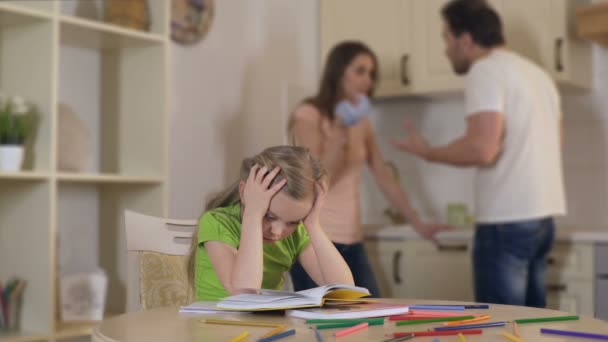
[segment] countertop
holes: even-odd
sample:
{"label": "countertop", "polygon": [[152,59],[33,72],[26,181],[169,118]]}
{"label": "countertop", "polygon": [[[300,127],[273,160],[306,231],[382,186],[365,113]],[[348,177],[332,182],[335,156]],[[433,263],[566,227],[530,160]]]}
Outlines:
{"label": "countertop", "polygon": [[[402,225],[380,224],[368,224],[363,226],[364,230],[364,235],[366,240],[389,240],[396,241],[403,240],[422,239],[422,237],[415,232],[411,226],[406,224]],[[588,243],[603,242],[608,243],[608,227],[601,228],[590,230],[583,230],[570,227],[558,227],[556,229],[556,240],[562,242],[573,242]],[[466,241],[472,239],[473,233],[473,229],[459,229],[448,232],[442,232],[437,235],[437,239],[445,241]]]}

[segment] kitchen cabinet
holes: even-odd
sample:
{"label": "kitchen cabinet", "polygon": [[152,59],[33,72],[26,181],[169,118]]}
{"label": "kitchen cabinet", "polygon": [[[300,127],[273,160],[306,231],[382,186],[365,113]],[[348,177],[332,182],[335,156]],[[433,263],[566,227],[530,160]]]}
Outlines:
{"label": "kitchen cabinet", "polygon": [[[424,240],[407,227],[391,227],[382,232],[366,232],[366,246],[372,267],[382,291],[382,295],[401,298],[414,298],[434,300],[474,301],[473,282],[471,261],[472,243],[472,230],[439,234],[440,245],[436,246]],[[557,240],[547,259],[547,308],[607,319],[608,315],[608,264],[603,260],[608,260],[608,241],[608,237],[601,234],[581,235],[585,238],[577,237],[576,233],[569,235],[559,232]]]}
{"label": "kitchen cabinet", "polygon": [[375,241],[369,241],[364,244],[381,293],[381,297],[392,298],[405,298],[406,294],[404,278],[405,270],[403,260],[405,255],[404,244],[402,241]]}
{"label": "kitchen cabinet", "polygon": [[378,71],[380,82],[375,93],[385,96],[399,95],[411,92],[411,80],[409,75],[411,71],[410,60],[412,53],[412,46],[410,36],[411,31],[408,27],[409,20],[408,15],[412,13],[412,0],[384,0],[380,2],[365,0],[321,0],[320,5],[320,27],[321,65],[323,65],[332,47],[338,42],[345,40],[360,40],[366,43],[377,55],[380,67]]}
{"label": "kitchen cabinet", "polygon": [[405,241],[387,241],[377,240],[366,242],[366,248],[383,297],[434,299],[473,301],[472,283],[470,261],[470,245],[466,242],[440,244],[439,248],[426,241],[409,240]]}
{"label": "kitchen cabinet", "polygon": [[[387,0],[380,2],[361,0],[320,0],[320,56],[322,65],[329,50],[337,42],[348,39],[361,40],[370,46],[378,56],[380,67],[380,79],[377,91],[378,97],[389,97],[409,95],[423,95],[459,91],[463,89],[462,79],[453,73],[450,62],[445,55],[445,47],[441,34],[443,25],[440,10],[448,0]],[[591,45],[577,37],[573,29],[575,7],[588,4],[590,0],[489,0],[502,17],[507,46],[538,64],[552,76],[559,84],[584,88],[591,88],[592,80]]]}

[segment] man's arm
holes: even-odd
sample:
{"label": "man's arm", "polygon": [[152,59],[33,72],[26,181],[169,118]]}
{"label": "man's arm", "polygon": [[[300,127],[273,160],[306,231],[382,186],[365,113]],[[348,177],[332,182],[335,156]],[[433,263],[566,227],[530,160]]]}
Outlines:
{"label": "man's arm", "polygon": [[485,111],[483,112],[478,112],[468,117],[467,122],[467,128],[465,134],[448,145],[436,147],[430,146],[426,140],[407,122],[405,126],[407,135],[405,139],[399,140],[392,139],[392,144],[399,149],[409,152],[429,161],[465,167],[470,166],[489,166],[494,164],[500,153],[504,134],[504,120],[501,112]]}
{"label": "man's arm", "polygon": [[467,118],[467,129],[465,135],[449,144],[441,147],[431,147],[426,159],[429,161],[450,164],[456,166],[490,166],[494,164],[500,154],[504,132],[504,122],[502,113],[496,112],[479,112]]}

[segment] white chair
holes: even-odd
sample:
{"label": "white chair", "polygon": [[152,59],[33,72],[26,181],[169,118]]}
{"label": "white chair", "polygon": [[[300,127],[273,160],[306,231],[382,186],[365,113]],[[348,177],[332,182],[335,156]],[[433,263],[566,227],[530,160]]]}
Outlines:
{"label": "white chair", "polygon": [[197,226],[197,220],[173,220],[150,216],[126,210],[124,214],[128,255],[127,284],[127,311],[145,310],[156,307],[184,305],[192,302],[194,298],[192,288],[188,281],[187,272],[187,263],[192,235]]}

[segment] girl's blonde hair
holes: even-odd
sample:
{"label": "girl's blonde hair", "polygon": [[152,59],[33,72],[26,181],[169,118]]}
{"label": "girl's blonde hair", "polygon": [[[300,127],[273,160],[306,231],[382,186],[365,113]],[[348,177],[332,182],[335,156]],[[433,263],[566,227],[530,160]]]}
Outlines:
{"label": "girl's blonde hair", "polygon": [[[314,184],[325,180],[327,173],[317,159],[313,157],[307,148],[294,146],[274,146],[266,149],[252,158],[247,158],[242,161],[239,179],[209,200],[205,207],[205,212],[216,208],[225,207],[240,203],[239,185],[241,181],[246,181],[253,166],[257,164],[261,167],[265,167],[270,171],[279,166],[281,170],[273,180],[270,187],[285,178],[286,183],[281,190],[290,197],[299,200],[305,199],[314,196]],[[195,263],[198,244],[198,230],[194,230],[188,264],[188,275],[190,282],[194,288]]]}

